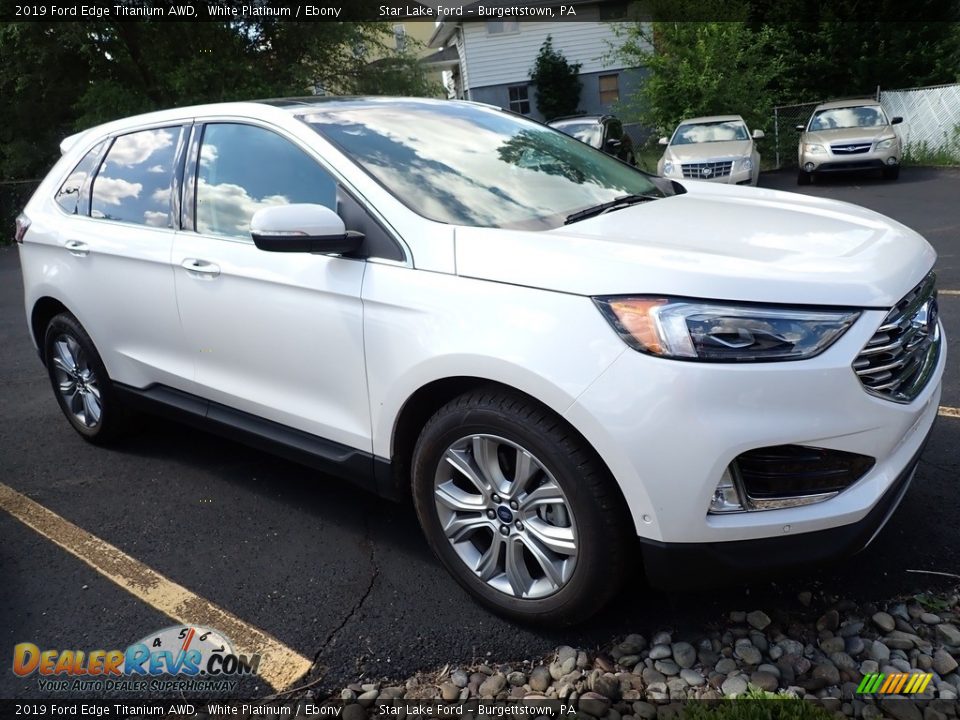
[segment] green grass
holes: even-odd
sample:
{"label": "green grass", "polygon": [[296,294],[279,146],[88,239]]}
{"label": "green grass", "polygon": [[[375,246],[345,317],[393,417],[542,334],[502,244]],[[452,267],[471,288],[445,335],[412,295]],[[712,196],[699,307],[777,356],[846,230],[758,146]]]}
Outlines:
{"label": "green grass", "polygon": [[960,126],[956,126],[951,135],[940,147],[932,148],[925,142],[909,144],[904,147],[902,162],[907,165],[930,166],[960,166]]}
{"label": "green grass", "polygon": [[683,720],[828,720],[834,717],[830,712],[811,702],[782,695],[777,695],[754,689],[742,698],[712,702],[692,702],[686,706],[683,716]]}

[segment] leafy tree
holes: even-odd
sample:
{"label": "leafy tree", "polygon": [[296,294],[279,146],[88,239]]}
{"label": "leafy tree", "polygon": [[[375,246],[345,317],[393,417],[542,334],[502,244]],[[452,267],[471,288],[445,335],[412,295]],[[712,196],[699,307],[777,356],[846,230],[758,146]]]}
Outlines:
{"label": "leafy tree", "polygon": [[[332,93],[434,94],[414,58],[395,54],[385,41],[392,36],[389,24],[370,22],[285,22],[270,17],[234,21],[174,22],[93,20],[70,22],[12,22],[0,24],[0,95],[7,100],[0,136],[0,201],[0,222],[6,228],[32,186],[12,185],[10,181],[41,178],[59,155],[59,142],[69,134],[112,119],[162,108],[222,101],[309,94],[318,86]],[[369,17],[372,0],[357,0],[344,10],[353,17]],[[0,14],[13,15],[12,0],[0,0]],[[137,0],[137,4],[170,5],[176,0]],[[206,14],[205,3],[197,0],[197,13]],[[383,58],[377,66],[368,64],[373,57]]]}
{"label": "leafy tree", "polygon": [[682,119],[694,116],[734,113],[741,114],[749,126],[764,128],[775,100],[769,88],[783,73],[783,64],[778,48],[782,33],[766,26],[754,31],[744,21],[724,22],[656,22],[650,23],[633,23],[621,32],[622,44],[617,54],[630,65],[645,67],[649,73],[637,95],[623,102],[621,113],[637,117],[647,124],[663,131],[671,129]]}
{"label": "leafy tree", "polygon": [[570,64],[563,54],[553,47],[552,36],[548,36],[541,47],[531,72],[531,80],[536,89],[538,110],[547,120],[562,116],[575,114],[578,109],[582,84],[579,78],[580,63]]}

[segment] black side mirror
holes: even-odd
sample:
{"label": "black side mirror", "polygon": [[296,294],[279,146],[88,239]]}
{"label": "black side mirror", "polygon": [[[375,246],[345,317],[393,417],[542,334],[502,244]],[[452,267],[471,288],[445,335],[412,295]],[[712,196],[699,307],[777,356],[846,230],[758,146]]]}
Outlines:
{"label": "black side mirror", "polygon": [[795,128],[798,132],[804,132],[805,128],[805,125],[799,124],[801,125],[796,125]]}
{"label": "black side mirror", "polygon": [[251,236],[258,249],[271,252],[348,254],[358,251],[364,239],[364,234],[353,231],[347,231],[342,219],[332,210],[322,205],[310,204],[289,204],[264,208],[256,212],[251,220]]}
{"label": "black side mirror", "polygon": [[611,150],[615,150],[620,148],[622,144],[622,140],[612,138],[608,138],[606,142],[606,147]]}
{"label": "black side mirror", "polygon": [[891,125],[894,125],[899,124],[903,122],[903,117],[899,116],[896,116],[891,119]]}

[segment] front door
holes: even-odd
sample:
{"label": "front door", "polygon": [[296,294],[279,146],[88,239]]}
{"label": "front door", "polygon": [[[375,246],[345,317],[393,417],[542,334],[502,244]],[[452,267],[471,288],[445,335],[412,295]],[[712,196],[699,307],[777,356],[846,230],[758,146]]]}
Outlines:
{"label": "front door", "polygon": [[317,203],[336,209],[336,180],[291,140],[270,129],[254,125],[224,122],[207,124],[201,132],[195,182],[188,182],[185,203],[196,203],[190,225],[175,238],[173,260],[178,301],[186,342],[196,358],[195,392],[212,401],[367,452],[371,451],[369,411],[364,362],[361,292],[365,261],[315,254],[265,252],[256,248],[249,234],[250,217],[261,207],[289,203]]}

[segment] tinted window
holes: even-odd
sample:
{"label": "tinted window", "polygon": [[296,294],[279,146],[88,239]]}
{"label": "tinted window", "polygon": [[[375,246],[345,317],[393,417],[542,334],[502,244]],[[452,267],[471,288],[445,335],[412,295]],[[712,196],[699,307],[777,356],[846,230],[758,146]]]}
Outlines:
{"label": "tinted window", "polygon": [[319,203],[336,211],[336,182],[316,161],[286,139],[270,131],[253,126],[234,124],[210,124],[204,130],[197,176],[196,206],[197,230],[201,232],[248,238],[250,221],[256,210],[273,205],[295,203]]}
{"label": "tinted window", "polygon": [[101,142],[88,152],[60,187],[55,196],[55,200],[63,210],[71,214],[78,214],[86,215],[88,208],[85,203],[81,209],[79,201],[88,177],[95,169],[101,152],[105,143]]}
{"label": "tinted window", "polygon": [[860,107],[851,107],[830,109],[821,111],[815,114],[810,125],[810,130],[823,130],[847,128],[884,126],[888,122],[881,108],[877,106],[862,106]]}
{"label": "tinted window", "polygon": [[599,123],[595,121],[588,121],[584,122],[569,122],[553,124],[552,126],[564,133],[573,137],[595,148],[600,148],[602,144],[603,126]]}
{"label": "tinted window", "polygon": [[568,214],[630,194],[663,195],[650,177],[556,130],[508,113],[473,104],[422,100],[370,99],[334,102],[316,111],[307,110],[303,119],[332,142],[411,209],[425,217],[442,222],[476,226],[548,229],[562,225]]}
{"label": "tinted window", "polygon": [[94,181],[92,194],[91,217],[165,228],[170,226],[170,195],[177,141],[181,132],[180,126],[142,131],[116,138],[105,159]]}
{"label": "tinted window", "polygon": [[672,145],[681,145],[711,142],[740,141],[749,140],[749,134],[746,127],[741,120],[734,121],[718,121],[684,124],[679,126],[671,142]]}

